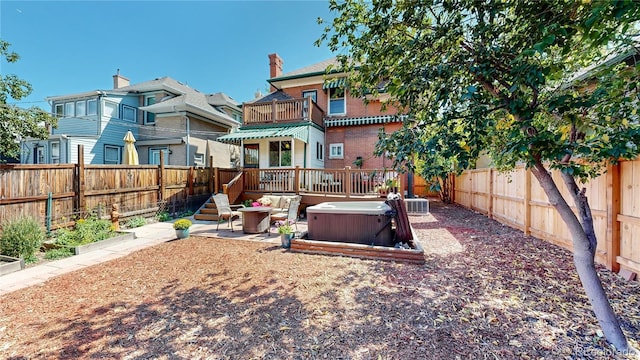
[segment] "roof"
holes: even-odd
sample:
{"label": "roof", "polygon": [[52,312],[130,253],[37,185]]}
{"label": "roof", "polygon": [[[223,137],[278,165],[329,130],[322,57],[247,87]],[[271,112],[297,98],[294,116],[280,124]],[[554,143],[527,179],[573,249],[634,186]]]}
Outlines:
{"label": "roof", "polygon": [[280,101],[285,100],[293,100],[294,98],[285,92],[281,90],[277,90],[266,95],[261,98],[255,99],[250,102],[253,103],[259,103],[270,102],[274,100]]}
{"label": "roof", "polygon": [[399,116],[391,115],[382,115],[380,116],[374,116],[354,118],[326,118],[324,121],[326,127],[347,126],[358,125],[381,124],[393,122],[399,122],[403,120],[403,115]]}
{"label": "roof", "polygon": [[216,93],[207,95],[207,99],[209,103],[210,104],[214,106],[233,106],[237,107],[241,104],[237,102],[237,101],[225,94],[221,92]]}
{"label": "roof", "polygon": [[245,128],[239,129],[229,134],[218,137],[217,141],[229,143],[238,142],[242,140],[271,138],[282,137],[292,137],[300,140],[304,142],[308,142],[309,125],[305,124],[299,125],[283,126],[263,127]]}
{"label": "roof", "polygon": [[314,64],[283,74],[280,76],[266,80],[269,82],[285,80],[310,76],[313,76],[325,74],[328,66],[332,65],[337,68],[340,64],[336,57],[334,57],[315,64]]}

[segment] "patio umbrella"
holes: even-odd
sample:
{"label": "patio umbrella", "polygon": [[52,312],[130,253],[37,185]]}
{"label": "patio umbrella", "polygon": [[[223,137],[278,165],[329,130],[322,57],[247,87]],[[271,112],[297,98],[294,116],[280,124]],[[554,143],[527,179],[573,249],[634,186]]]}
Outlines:
{"label": "patio umbrella", "polygon": [[125,144],[123,164],[134,165],[139,165],[138,154],[136,148],[134,144],[136,140],[135,139],[131,131],[129,130],[123,140],[124,140]]}

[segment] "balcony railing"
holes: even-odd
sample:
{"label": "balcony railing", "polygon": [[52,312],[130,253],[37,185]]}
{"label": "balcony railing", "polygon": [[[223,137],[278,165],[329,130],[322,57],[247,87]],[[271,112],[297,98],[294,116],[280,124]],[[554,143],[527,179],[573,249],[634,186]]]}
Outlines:
{"label": "balcony railing", "polygon": [[320,126],[323,126],[324,111],[314,102],[310,98],[285,100],[273,100],[272,102],[243,104],[243,118],[244,125],[267,124],[278,123],[313,122]]}

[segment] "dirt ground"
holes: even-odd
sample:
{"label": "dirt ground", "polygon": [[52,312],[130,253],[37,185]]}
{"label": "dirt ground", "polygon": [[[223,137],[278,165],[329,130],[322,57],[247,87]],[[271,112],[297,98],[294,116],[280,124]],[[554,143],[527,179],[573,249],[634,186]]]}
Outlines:
{"label": "dirt ground", "polygon": [[[166,243],[114,260],[55,278],[41,285],[24,289],[0,297],[0,359],[80,359],[99,358],[132,359],[478,359],[624,359],[630,357],[610,350],[601,333],[574,270],[570,253],[460,207],[432,201],[432,214],[409,217],[425,250],[426,265],[418,265],[340,257],[292,253],[272,244],[198,237]],[[627,282],[605,269],[598,270],[630,343],[640,346],[640,283]]]}

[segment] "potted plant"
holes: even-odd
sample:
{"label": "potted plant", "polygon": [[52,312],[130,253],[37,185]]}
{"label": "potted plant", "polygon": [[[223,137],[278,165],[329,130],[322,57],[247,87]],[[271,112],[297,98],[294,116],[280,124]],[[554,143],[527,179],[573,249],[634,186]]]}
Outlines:
{"label": "potted plant", "polygon": [[177,238],[180,239],[188,238],[189,236],[189,229],[192,224],[193,223],[189,220],[184,218],[178,220],[173,223],[173,228],[175,229]]}
{"label": "potted plant", "polygon": [[293,222],[290,220],[277,221],[277,230],[281,237],[281,244],[283,248],[290,248],[291,240],[294,236],[293,228],[292,226]]}

